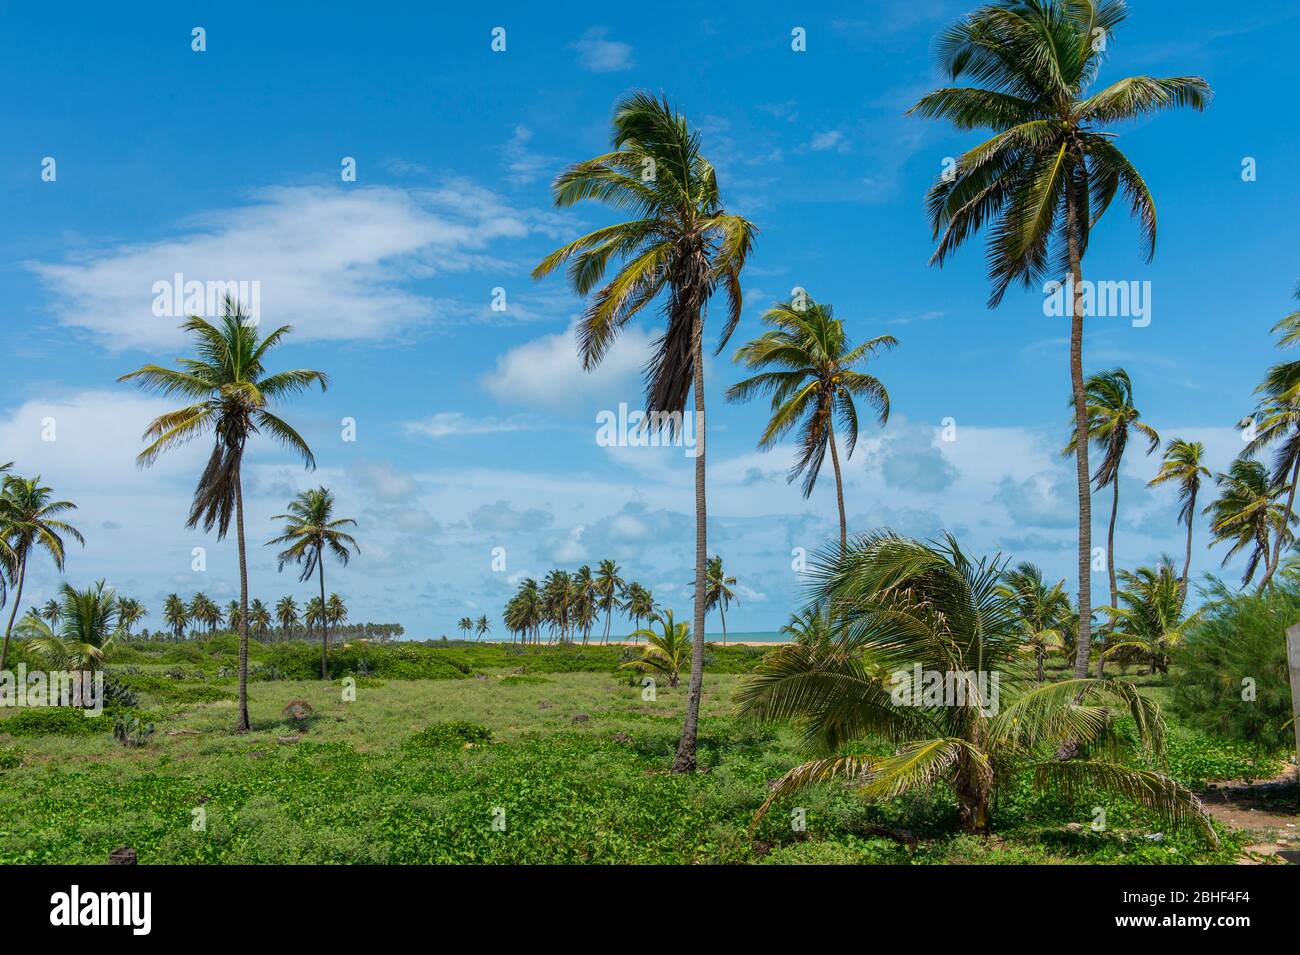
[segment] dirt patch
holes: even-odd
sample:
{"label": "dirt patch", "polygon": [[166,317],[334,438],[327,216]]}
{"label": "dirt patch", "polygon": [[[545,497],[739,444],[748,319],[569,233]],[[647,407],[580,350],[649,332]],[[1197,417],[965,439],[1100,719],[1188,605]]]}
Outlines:
{"label": "dirt patch", "polygon": [[1277,779],[1255,783],[1231,782],[1218,784],[1198,794],[1206,809],[1217,821],[1248,832],[1251,840],[1238,864],[1300,863],[1300,789],[1295,780],[1293,771],[1289,770]]}

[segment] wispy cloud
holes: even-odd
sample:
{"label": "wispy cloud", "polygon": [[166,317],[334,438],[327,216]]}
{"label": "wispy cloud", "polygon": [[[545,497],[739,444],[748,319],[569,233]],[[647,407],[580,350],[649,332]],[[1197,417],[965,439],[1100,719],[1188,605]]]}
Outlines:
{"label": "wispy cloud", "polygon": [[634,65],[632,57],[632,47],[627,43],[608,39],[609,30],[604,27],[593,27],[574,43],[570,44],[570,48],[577,51],[579,63],[586,70],[599,73],[614,72],[628,70]]}
{"label": "wispy cloud", "polygon": [[508,418],[488,417],[473,418],[461,412],[439,412],[426,418],[404,423],[406,433],[435,439],[455,436],[478,435],[517,431],[531,430],[536,427],[535,422],[522,416],[513,416]]}
{"label": "wispy cloud", "polygon": [[502,162],[506,172],[506,180],[513,185],[527,185],[548,174],[558,163],[556,159],[531,151],[528,146],[533,134],[526,126],[519,125],[514,128],[512,136],[502,148]]}

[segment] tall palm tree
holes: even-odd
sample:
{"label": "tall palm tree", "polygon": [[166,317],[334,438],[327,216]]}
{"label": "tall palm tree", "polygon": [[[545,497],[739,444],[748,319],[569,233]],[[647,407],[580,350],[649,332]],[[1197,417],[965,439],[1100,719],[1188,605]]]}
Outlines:
{"label": "tall palm tree", "polygon": [[201,591],[192,596],[189,607],[189,614],[191,621],[206,626],[210,635],[214,631],[221,619],[221,612],[218,606]]}
{"label": "tall palm tree", "polygon": [[1148,659],[1151,674],[1168,673],[1171,649],[1200,615],[1200,611],[1185,619],[1183,615],[1183,589],[1170,557],[1163,556],[1155,568],[1141,567],[1135,572],[1121,571],[1124,586],[1120,591],[1120,606],[1104,608],[1116,621],[1114,633],[1117,640],[1108,647],[1106,652],[1113,654],[1125,649],[1135,649]]}
{"label": "tall palm tree", "polygon": [[1079,625],[1075,676],[1085,678],[1089,661],[1091,606],[1091,510],[1087,440],[1088,428],[1082,357],[1084,307],[1082,263],[1092,229],[1121,189],[1142,228],[1145,258],[1153,257],[1156,237],[1155,204],[1140,174],[1116,145],[1106,126],[1176,105],[1204,109],[1212,94],[1202,77],[1129,77],[1092,93],[1092,87],[1112,33],[1127,16],[1123,0],[995,0],[942,32],[937,43],[938,64],[954,81],[967,75],[981,86],[941,89],[926,96],[910,111],[924,117],[948,119],[960,130],[987,129],[994,135],[965,154],[931,188],[928,198],[929,217],[938,246],[930,261],[938,265],[983,226],[989,229],[990,306],[995,308],[1013,281],[1032,288],[1052,276],[1068,275],[1072,297],[1069,359],[1077,438]]}
{"label": "tall palm tree", "polygon": [[[320,604],[323,609],[326,603],[324,579],[324,554],[328,550],[346,567],[354,551],[359,554],[359,547],[355,539],[341,528],[357,525],[354,519],[334,519],[334,497],[324,486],[299,493],[289,505],[287,512],[273,518],[286,521],[283,534],[267,542],[267,546],[288,545],[277,555],[279,571],[291,563],[302,567],[299,580],[304,583],[315,571],[318,575]],[[328,623],[325,613],[321,613],[315,620],[321,624],[321,680],[327,679]]]}
{"label": "tall palm tree", "polygon": [[878,336],[853,348],[841,321],[833,317],[832,305],[793,299],[776,305],[762,317],[771,330],[737,350],[734,360],[750,369],[767,369],[732,386],[727,393],[727,401],[745,401],[759,394],[771,395],[771,416],[757,446],[763,451],[771,448],[792,429],[799,426],[799,449],[787,481],[803,477],[803,497],[810,497],[829,447],[835,479],[842,551],[847,547],[847,529],[841,469],[835,438],[835,418],[839,419],[848,457],[852,456],[858,436],[858,415],[855,396],[871,405],[881,426],[889,420],[889,394],[877,377],[854,369],[882,350],[898,345],[893,335]]}
{"label": "tall palm tree", "polygon": [[215,439],[212,453],[196,487],[187,526],[217,531],[218,541],[227,535],[233,516],[238,546],[240,593],[239,711],[237,732],[250,730],[247,696],[248,658],[248,581],[242,491],[242,464],[247,442],[262,431],[301,457],[307,467],[314,468],[313,453],[298,432],[267,408],[316,384],[325,390],[328,378],[317,370],[297,369],[267,375],[264,362],[267,355],[292,329],[286,324],[262,338],[255,323],[231,297],[226,297],[219,325],[193,315],[180,326],[193,340],[197,357],[180,359],[180,370],[150,364],[121,377],[120,381],[134,380],[149,391],[186,400],[187,405],[157,417],[147,428],[143,439],[151,443],[136,458],[142,468],[153,464],[163,452],[210,433]]}
{"label": "tall palm tree", "polygon": [[13,577],[15,589],[13,603],[0,653],[0,672],[5,669],[10,641],[16,615],[21,602],[28,560],[35,549],[42,549],[48,554],[59,572],[63,570],[65,558],[64,534],[85,545],[83,535],[59,516],[76,509],[76,505],[66,501],[53,501],[51,488],[41,485],[40,475],[30,480],[6,473],[0,490],[3,536],[11,555],[5,562]]}
{"label": "tall palm tree", "polygon": [[249,609],[249,625],[254,636],[261,641],[268,633],[272,622],[272,614],[260,598],[256,598],[251,601]]}
{"label": "tall palm tree", "polygon": [[652,592],[639,583],[634,581],[627,586],[624,598],[624,604],[627,614],[633,618],[634,624],[634,631],[632,635],[635,644],[639,640],[640,621],[651,617],[655,611],[655,605]]}
{"label": "tall palm tree", "polygon": [[[740,275],[757,232],[749,221],[724,209],[715,169],[701,154],[699,133],[664,100],[639,90],[624,97],[614,109],[612,151],[569,167],[552,184],[555,205],[566,208],[588,198],[631,212],[634,218],[584,235],[549,254],[533,271],[537,279],[567,263],[570,281],[578,295],[594,294],[579,326],[579,348],[585,369],[592,370],[599,363],[622,328],[648,305],[662,297],[666,328],[647,364],[646,415],[682,414],[693,391],[697,445],[694,452],[696,528],[694,634],[690,683],[682,734],[672,771],[694,771],[703,663],[705,569],[707,540],[703,340],[705,315],[709,299],[720,286],[730,304],[717,349],[721,352],[740,318],[742,306]],[[622,260],[618,274],[598,290],[610,261]]]}
{"label": "tall palm tree", "polygon": [[285,635],[285,639],[292,638],[293,627],[297,624],[299,617],[298,605],[292,596],[286,595],[278,600],[275,609],[275,616]]}
{"label": "tall palm tree", "polygon": [[574,593],[571,575],[566,571],[555,569],[550,572],[541,584],[541,599],[546,621],[550,628],[553,637],[557,637],[562,642],[567,641],[572,618],[571,610]]}
{"label": "tall palm tree", "polygon": [[576,630],[581,631],[583,645],[588,643],[590,631],[597,617],[595,582],[589,565],[582,565],[571,579],[572,594],[571,603],[573,624]]}
{"label": "tall palm tree", "polygon": [[1011,599],[1025,640],[1025,648],[1034,655],[1036,663],[1036,681],[1041,684],[1045,678],[1044,667],[1047,654],[1054,649],[1064,649],[1066,628],[1071,624],[1071,608],[1063,578],[1049,587],[1044,580],[1041,568],[1029,562],[1022,562],[1016,568],[1005,571],[999,589],[1000,596]]}
{"label": "tall palm tree", "polygon": [[[1194,824],[1211,844],[1218,844],[1210,819],[1192,792],[1167,776],[1108,758],[1117,716],[1131,716],[1146,756],[1158,761],[1163,754],[1164,726],[1158,706],[1126,681],[1083,678],[1035,685],[1023,661],[1023,633],[1012,597],[1000,591],[1003,567],[999,559],[971,559],[952,537],[933,545],[888,534],[873,534],[852,542],[847,555],[827,552],[813,569],[814,595],[844,620],[830,651],[792,643],[771,651],[737,695],[742,714],[770,722],[795,718],[820,757],[791,770],[770,789],[760,816],[778,799],[820,780],[845,779],[867,798],[886,799],[945,780],[956,797],[961,828],[970,833],[989,833],[991,794],[1026,770],[1033,770],[1038,787],[1055,786],[1066,796],[1082,787],[1120,793],[1174,824]],[[894,752],[878,756],[842,752],[854,741],[884,737]],[[933,693],[930,674],[942,675],[941,692]]]}
{"label": "tall palm tree", "polygon": [[1288,547],[1295,539],[1289,525],[1296,522],[1295,515],[1285,512],[1276,499],[1289,489],[1271,481],[1266,467],[1260,462],[1239,458],[1232,462],[1228,473],[1215,476],[1221,495],[1203,510],[1211,519],[1212,543],[1228,542],[1232,545],[1223,560],[1223,564],[1245,548],[1251,548],[1242,580],[1243,586],[1249,583],[1262,562],[1267,574],[1271,536],[1277,535]]}
{"label": "tall palm tree", "polygon": [[[1132,383],[1124,369],[1118,368],[1090,376],[1085,384],[1088,436],[1104,456],[1092,475],[1094,487],[1100,491],[1110,486],[1113,492],[1108,530],[1106,555],[1112,607],[1117,604],[1116,562],[1114,551],[1114,537],[1119,499],[1119,472],[1131,429],[1147,439],[1148,445],[1146,453],[1150,455],[1159,447],[1160,437],[1155,430],[1140,420],[1140,411],[1134,406]],[[1062,453],[1067,457],[1076,453],[1078,441],[1074,432]],[[1105,652],[1099,654],[1098,676],[1104,676]]]}
{"label": "tall palm tree", "polygon": [[[1275,485],[1288,487],[1284,514],[1293,514],[1297,483],[1300,479],[1300,361],[1279,363],[1269,369],[1264,380],[1255,390],[1258,400],[1255,416],[1256,428],[1254,438],[1245,446],[1244,455],[1252,457],[1271,445],[1277,445],[1272,466],[1272,481]],[[1280,535],[1274,538],[1273,548],[1266,564],[1261,586],[1267,586],[1277,569],[1282,541]],[[1279,330],[1288,321],[1284,319],[1274,329]],[[1284,335],[1283,341],[1292,341]]]}
{"label": "tall palm tree", "polygon": [[[134,598],[126,597],[119,597],[118,602],[118,623],[126,637],[130,637],[132,628],[145,614],[145,609],[141,603]],[[46,608],[48,608],[51,602],[47,602]]]}
{"label": "tall palm tree", "polygon": [[1204,447],[1200,442],[1191,442],[1180,439],[1173,439],[1167,443],[1159,472],[1147,485],[1153,487],[1176,481],[1180,508],[1178,520],[1187,525],[1186,553],[1180,581],[1180,591],[1185,599],[1187,591],[1192,553],[1193,521],[1195,514],[1196,500],[1203,478],[1211,477],[1211,472],[1203,465]]}
{"label": "tall palm tree", "polygon": [[476,639],[481,640],[483,636],[490,634],[491,626],[488,617],[484,614],[479,617],[475,623]]}
{"label": "tall palm tree", "polygon": [[325,602],[325,618],[330,625],[337,627],[347,620],[348,612],[345,604],[339,594],[333,592]]}
{"label": "tall palm tree", "polygon": [[238,632],[240,625],[242,615],[240,601],[236,600],[231,600],[227,605],[225,613],[226,625],[231,631]]}
{"label": "tall palm tree", "polygon": [[624,581],[619,575],[619,568],[615,560],[605,559],[600,562],[594,583],[597,602],[597,609],[605,613],[605,625],[601,644],[607,644],[610,634],[613,610],[623,610],[621,597],[626,585]]}
{"label": "tall palm tree", "polygon": [[102,669],[104,654],[110,646],[118,629],[120,606],[112,589],[106,589],[104,580],[100,580],[92,587],[79,591],[64,583],[60,590],[60,624],[57,631],[39,617],[27,617],[21,626],[30,651],[50,669],[81,671]]}
{"label": "tall palm tree", "polygon": [[473,629],[473,622],[471,618],[466,616],[460,618],[457,625],[459,630],[467,637]]}
{"label": "tall palm tree", "polygon": [[323,598],[315,596],[309,599],[304,609],[304,622],[309,629],[319,623],[324,629],[325,621],[324,602]]}
{"label": "tall palm tree", "polygon": [[723,567],[721,557],[716,555],[709,559],[706,571],[706,612],[717,608],[720,612],[724,647],[726,643],[725,611],[731,601],[737,599],[733,588],[737,582],[735,576],[728,576]]}
{"label": "tall palm tree", "polygon": [[525,643],[536,638],[544,618],[543,603],[537,581],[532,578],[526,578],[521,581],[517,593],[507,604],[505,620],[507,626],[512,632],[520,633],[521,643]]}
{"label": "tall palm tree", "polygon": [[185,630],[189,623],[189,610],[184,602],[177,594],[173,593],[166,598],[164,603],[163,616],[164,621],[171,630],[176,640],[180,641],[184,636]]}

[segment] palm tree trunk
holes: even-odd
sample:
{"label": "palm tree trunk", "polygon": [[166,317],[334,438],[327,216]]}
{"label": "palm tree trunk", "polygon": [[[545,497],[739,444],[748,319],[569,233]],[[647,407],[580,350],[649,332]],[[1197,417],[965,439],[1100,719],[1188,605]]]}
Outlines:
{"label": "palm tree trunk", "polygon": [[1184,568],[1181,579],[1180,590],[1180,604],[1186,601],[1190,567],[1192,555],[1193,524],[1195,513],[1196,490],[1194,486],[1190,496],[1188,516],[1188,525]]}
{"label": "palm tree trunk", "polygon": [[1044,683],[1045,675],[1044,667],[1045,663],[1045,654],[1041,652],[1036,653],[1037,663],[1037,683]]}
{"label": "palm tree trunk", "polygon": [[240,471],[236,469],[235,480],[235,493],[237,536],[239,563],[241,609],[239,627],[239,678],[238,701],[239,710],[237,732],[245,732],[252,729],[248,711],[248,634],[247,629],[248,609],[248,582],[242,496],[242,477]]}
{"label": "palm tree trunk", "polygon": [[[1118,467],[1112,481],[1112,504],[1108,528],[1107,549],[1107,563],[1110,592],[1110,606],[1117,607],[1118,603],[1115,562],[1114,557],[1114,535],[1117,517],[1119,485]],[[1099,657],[1098,678],[1104,678],[1105,649],[1104,642]],[[1106,639],[1108,640],[1114,629],[1113,624],[1106,628]]]}
{"label": "palm tree trunk", "polygon": [[1278,529],[1272,549],[1271,559],[1266,567],[1266,573],[1260,585],[1261,590],[1270,583],[1279,563],[1281,546],[1293,509],[1296,492],[1296,484],[1300,477],[1300,455],[1297,455],[1292,471],[1290,488],[1288,492],[1286,509],[1283,515],[1283,523]]}
{"label": "palm tree trunk", "polygon": [[699,707],[702,690],[702,674],[704,647],[705,605],[707,598],[706,566],[707,560],[707,534],[705,449],[706,444],[704,380],[702,345],[703,314],[697,309],[695,314],[692,345],[694,372],[693,384],[697,442],[694,472],[696,525],[695,570],[692,659],[686,709],[682,735],[672,770],[676,773],[694,772],[696,765],[696,749]]}
{"label": "palm tree trunk", "polygon": [[21,600],[22,591],[25,578],[25,569],[27,549],[23,548],[20,554],[18,580],[13,604],[4,637],[3,646],[0,650],[0,672],[5,669],[12,631]]}
{"label": "palm tree trunk", "polygon": [[840,533],[840,554],[842,559],[847,552],[847,539],[846,520],[841,471],[836,446],[833,423],[828,420],[828,439],[830,447],[836,486]]}
{"label": "palm tree trunk", "polygon": [[328,635],[325,608],[325,589],[323,579],[323,552],[319,547],[317,556],[321,609],[320,619],[321,623],[322,648],[321,665],[321,680],[328,680],[327,663]]}
{"label": "palm tree trunk", "polygon": [[725,607],[724,603],[720,601],[719,604],[719,609],[721,621],[723,640],[723,645],[727,646],[727,634],[725,620]]}
{"label": "palm tree trunk", "polygon": [[1091,515],[1090,478],[1088,462],[1088,423],[1082,364],[1083,326],[1083,307],[1080,239],[1085,225],[1081,220],[1073,189],[1067,185],[1067,239],[1072,287],[1072,312],[1070,346],[1070,372],[1075,414],[1075,454],[1078,494],[1078,519],[1079,527],[1078,560],[1079,592],[1077,601],[1079,616],[1075,677],[1081,679],[1087,679],[1091,645]]}

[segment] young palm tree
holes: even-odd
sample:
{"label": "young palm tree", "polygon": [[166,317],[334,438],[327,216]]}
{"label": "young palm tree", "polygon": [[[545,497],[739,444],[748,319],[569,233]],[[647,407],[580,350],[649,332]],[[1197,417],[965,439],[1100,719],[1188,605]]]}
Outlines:
{"label": "young palm tree", "polygon": [[832,632],[832,622],[825,608],[816,604],[810,604],[796,614],[792,614],[790,620],[782,627],[780,632],[793,638],[796,644],[818,650],[826,650],[830,648]]}
{"label": "young palm tree", "polygon": [[173,593],[165,599],[163,613],[164,621],[171,630],[175,639],[179,641],[183,639],[186,628],[190,621],[189,611],[185,603],[178,595]]}
{"label": "young palm tree", "polygon": [[[354,519],[337,519],[333,517],[334,497],[324,486],[302,492],[289,504],[287,513],[274,518],[286,521],[284,534],[267,542],[267,546],[288,545],[277,555],[279,571],[291,563],[301,567],[299,581],[306,582],[314,571],[318,577],[321,608],[325,607],[324,556],[327,549],[346,567],[353,552],[360,553],[356,540],[341,528],[357,525]],[[328,629],[326,615],[322,613],[315,620],[321,624],[321,679],[327,679]]]}
{"label": "young palm tree", "polygon": [[667,678],[669,688],[679,688],[681,668],[685,665],[692,643],[688,624],[674,622],[672,609],[653,615],[652,620],[660,624],[661,632],[657,633],[651,628],[638,632],[648,640],[641,659],[621,664],[621,668],[636,670],[643,673],[657,672]]}
{"label": "young palm tree", "polygon": [[724,647],[726,643],[725,611],[732,600],[737,600],[733,588],[737,582],[735,577],[727,575],[723,567],[721,557],[716,555],[709,559],[706,571],[706,612],[718,609],[720,613]]}
{"label": "young palm tree", "polygon": [[1192,552],[1193,521],[1195,514],[1196,498],[1200,489],[1202,478],[1209,478],[1212,474],[1202,463],[1204,456],[1204,446],[1199,442],[1191,442],[1180,439],[1172,439],[1166,446],[1160,471],[1147,485],[1152,487],[1172,482],[1177,483],[1180,508],[1178,520],[1187,526],[1186,552],[1179,590],[1185,599],[1187,591]]}
{"label": "young palm tree", "polygon": [[983,227],[989,228],[990,307],[995,307],[1013,281],[1033,288],[1047,278],[1067,274],[1071,293],[1070,371],[1077,433],[1076,464],[1079,507],[1079,626],[1076,677],[1086,677],[1089,660],[1091,607],[1091,510],[1087,448],[1088,423],[1082,357],[1084,307],[1082,263],[1092,229],[1121,190],[1142,227],[1145,257],[1153,257],[1156,237],[1156,210],[1147,186],[1105,127],[1175,105],[1204,109],[1212,94],[1202,77],[1129,77],[1092,93],[1092,87],[1113,32],[1127,15],[1123,0],[995,0],[941,33],[937,46],[938,65],[954,80],[969,75],[980,87],[942,89],[926,96],[910,111],[924,117],[947,119],[961,130],[988,129],[993,136],[965,154],[931,188],[928,198],[929,217],[938,246],[930,262],[940,265],[964,242]]}
{"label": "young palm tree", "polygon": [[476,639],[481,640],[483,636],[490,634],[491,626],[487,615],[481,615],[475,623]]}
{"label": "young palm tree", "polygon": [[787,481],[803,477],[803,497],[810,497],[829,447],[835,479],[842,551],[847,545],[847,530],[841,470],[835,436],[835,418],[839,420],[848,458],[853,454],[858,436],[858,415],[855,396],[871,405],[882,427],[889,418],[889,397],[884,385],[874,376],[854,369],[880,351],[898,345],[893,335],[878,336],[854,348],[830,305],[794,299],[775,305],[762,319],[772,329],[737,350],[734,360],[750,369],[767,369],[732,386],[727,393],[727,401],[745,401],[759,394],[771,395],[771,416],[757,447],[768,450],[793,428],[799,426],[799,450]]}
{"label": "young palm tree", "polygon": [[[1254,390],[1259,399],[1255,415],[1255,434],[1244,450],[1246,457],[1253,457],[1267,447],[1276,444],[1272,469],[1272,483],[1287,488],[1284,514],[1293,514],[1297,483],[1300,479],[1300,361],[1281,363],[1270,368],[1263,382]],[[1267,586],[1276,571],[1280,558],[1281,536],[1276,536],[1260,586]],[[1284,319],[1274,330],[1278,330],[1288,321]],[[1293,341],[1284,336],[1284,342]]]}
{"label": "young palm tree", "polygon": [[251,601],[249,609],[249,625],[253,634],[257,639],[262,640],[268,634],[272,621],[272,616],[270,611],[260,599],[256,598]]}
{"label": "young palm tree", "polygon": [[1041,684],[1045,678],[1044,667],[1047,654],[1055,649],[1064,649],[1066,628],[1071,624],[1071,608],[1063,579],[1049,587],[1045,582],[1040,568],[1030,562],[1022,562],[1014,569],[1005,571],[999,591],[1001,596],[1012,600],[1024,636],[1025,648],[1034,655],[1036,663],[1036,681]]}
{"label": "young palm tree", "polygon": [[[717,349],[721,352],[740,317],[742,305],[740,276],[757,230],[747,220],[724,209],[714,167],[701,155],[699,134],[665,101],[645,92],[633,92],[618,102],[613,119],[612,151],[570,167],[558,176],[552,188],[556,205],[564,208],[592,198],[633,214],[633,219],[586,234],[551,253],[533,271],[537,279],[567,263],[570,281],[578,295],[593,295],[579,327],[579,347],[585,369],[597,366],[622,328],[648,305],[662,297],[666,327],[647,365],[646,415],[684,413],[688,397],[693,391],[697,446],[694,450],[696,530],[695,581],[699,596],[694,609],[694,646],[686,713],[673,771],[694,771],[703,660],[705,570],[707,546],[703,329],[708,299],[720,286],[730,304]],[[622,261],[618,275],[598,290],[610,261]]]}
{"label": "young palm tree", "polygon": [[[1124,369],[1118,368],[1090,376],[1085,384],[1088,436],[1104,455],[1092,476],[1094,486],[1099,491],[1109,486],[1113,489],[1107,540],[1107,563],[1112,607],[1117,604],[1116,564],[1114,550],[1114,538],[1119,498],[1119,472],[1131,429],[1148,440],[1147,455],[1159,448],[1160,439],[1157,432],[1140,420],[1140,411],[1134,406],[1131,381]],[[1062,453],[1067,457],[1075,453],[1078,443],[1074,432]],[[1098,677],[1104,676],[1105,652],[1099,654]]]}
{"label": "young palm tree", "polygon": [[637,582],[632,582],[627,587],[624,598],[624,604],[627,614],[633,618],[634,624],[634,631],[632,635],[635,644],[639,640],[640,624],[641,619],[648,619],[656,612],[652,592]]}
{"label": "young palm tree", "polygon": [[[814,782],[839,778],[853,783],[867,798],[884,799],[946,780],[956,796],[962,829],[971,833],[989,833],[992,793],[1024,770],[1034,770],[1038,787],[1056,786],[1067,796],[1081,786],[1122,794],[1174,824],[1191,823],[1217,845],[1210,819],[1192,792],[1165,775],[1107,759],[1118,709],[1132,718],[1147,756],[1157,761],[1163,754],[1164,726],[1158,706],[1125,681],[1084,678],[1035,685],[1024,664],[1023,631],[1014,600],[1003,592],[1001,561],[969,558],[952,537],[931,545],[885,533],[854,540],[845,556],[828,551],[813,570],[814,594],[842,620],[830,652],[795,644],[774,649],[738,693],[742,714],[768,722],[796,718],[807,742],[824,755],[788,772],[770,791],[759,817],[777,800]],[[844,755],[841,749],[856,740],[885,737],[895,751],[885,756]],[[929,675],[941,675],[943,693],[931,694]],[[916,672],[924,673],[925,693],[911,681]]]}
{"label": "young palm tree", "polygon": [[292,638],[293,628],[298,622],[299,616],[298,606],[292,596],[288,595],[281,597],[277,602],[275,610],[275,616],[283,631],[287,640]]}
{"label": "young palm tree", "polygon": [[620,598],[626,587],[624,580],[619,576],[619,568],[615,560],[605,559],[600,562],[594,583],[597,609],[605,613],[605,625],[601,643],[603,645],[608,643],[611,627],[613,610],[623,610],[623,605]]}
{"label": "young palm tree", "polygon": [[[139,601],[133,598],[121,597],[118,601],[118,622],[125,636],[129,638],[131,634],[131,629],[145,614],[145,609]],[[48,612],[49,602],[48,601],[46,607]]]}
{"label": "young palm tree", "polygon": [[35,549],[42,549],[48,553],[58,571],[63,571],[65,556],[64,534],[84,545],[84,538],[75,527],[61,519],[60,515],[76,509],[76,505],[66,501],[53,501],[51,488],[41,485],[40,478],[26,479],[6,473],[0,493],[3,535],[11,555],[5,562],[14,582],[13,603],[0,652],[0,672],[5,669],[10,641],[16,615],[21,602],[28,560]]}
{"label": "young palm tree", "polygon": [[224,302],[222,319],[218,325],[193,315],[180,326],[193,337],[197,358],[180,359],[180,370],[149,364],[118,379],[135,380],[146,390],[187,400],[187,405],[157,417],[148,427],[143,438],[151,443],[136,458],[142,468],[151,465],[162,453],[208,433],[215,437],[214,448],[195,490],[187,526],[217,531],[218,541],[226,536],[233,517],[238,545],[240,592],[239,712],[237,732],[250,730],[247,699],[248,653],[247,609],[248,585],[241,478],[243,458],[249,438],[264,431],[314,469],[314,457],[304,439],[290,425],[267,409],[271,405],[301,392],[314,383],[326,389],[327,377],[318,371],[298,369],[267,375],[264,362],[267,355],[292,329],[283,325],[262,339],[255,323],[229,295]]}
{"label": "young palm tree", "polygon": [[60,590],[60,624],[57,632],[39,617],[26,617],[20,628],[28,642],[28,650],[50,669],[77,671],[98,670],[102,668],[104,654],[111,645],[118,628],[120,606],[112,589],[106,589],[102,579],[93,587],[80,592],[65,583]]}
{"label": "young palm tree", "polygon": [[1271,482],[1267,469],[1261,463],[1240,458],[1233,461],[1227,474],[1220,473],[1215,477],[1221,495],[1203,510],[1211,517],[1212,543],[1228,542],[1232,544],[1222,563],[1226,564],[1233,556],[1247,547],[1251,548],[1242,580],[1243,586],[1249,583],[1262,562],[1267,574],[1270,551],[1270,538],[1276,534],[1288,547],[1295,539],[1289,525],[1296,522],[1295,515],[1285,512],[1276,499],[1289,489]]}
{"label": "young palm tree", "polygon": [[1183,587],[1175,571],[1171,558],[1163,556],[1156,568],[1142,567],[1135,572],[1123,571],[1120,576],[1125,586],[1119,595],[1122,606],[1105,608],[1115,621],[1114,635],[1117,639],[1105,652],[1113,654],[1125,649],[1136,649],[1149,661],[1149,674],[1168,673],[1171,648],[1200,616],[1200,611],[1187,618],[1183,617]]}

